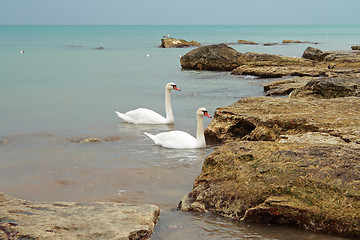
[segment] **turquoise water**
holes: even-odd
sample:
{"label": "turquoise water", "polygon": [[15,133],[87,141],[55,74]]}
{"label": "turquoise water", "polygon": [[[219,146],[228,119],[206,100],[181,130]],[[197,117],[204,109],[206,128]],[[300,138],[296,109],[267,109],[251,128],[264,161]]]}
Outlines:
{"label": "turquoise water", "polygon": [[[230,45],[240,52],[254,51],[300,57],[308,45],[324,50],[343,50],[360,43],[360,26],[0,26],[0,139],[9,142],[0,144],[0,190],[14,196],[35,201],[117,201],[139,203],[154,203],[162,208],[161,220],[153,239],[179,239],[183,236],[211,239],[236,239],[240,236],[244,239],[293,239],[294,235],[304,239],[343,239],[310,233],[292,228],[279,227],[274,230],[262,225],[244,225],[214,216],[178,212],[174,210],[183,195],[191,190],[193,181],[201,171],[202,160],[217,146],[212,146],[199,150],[172,150],[155,147],[152,142],[143,135],[144,131],[155,133],[175,129],[186,131],[194,135],[196,126],[195,111],[198,107],[206,107],[211,115],[217,107],[229,105],[243,97],[263,95],[262,84],[272,81],[268,79],[257,79],[250,76],[232,76],[227,72],[183,71],[180,66],[179,57],[192,49],[162,49],[158,47],[163,35],[168,34],[172,37],[198,41],[204,44],[233,43],[240,39],[252,40],[261,43],[255,46],[241,45]],[[164,115],[164,86],[169,82],[175,82],[182,91],[172,93],[172,101],[175,118],[175,126],[137,126],[122,123],[115,114],[115,110],[124,112],[139,107],[147,107]],[[285,39],[315,42],[319,44],[294,44],[265,47],[262,43],[279,42]],[[117,141],[83,144],[73,142],[83,137],[113,138]],[[211,120],[205,119],[206,126]]]}

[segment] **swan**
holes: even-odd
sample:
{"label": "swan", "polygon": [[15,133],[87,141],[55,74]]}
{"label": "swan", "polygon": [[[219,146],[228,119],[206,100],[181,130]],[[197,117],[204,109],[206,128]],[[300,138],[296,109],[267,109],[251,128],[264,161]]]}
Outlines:
{"label": "swan", "polygon": [[125,114],[117,111],[114,112],[124,121],[129,123],[138,124],[173,124],[174,122],[174,118],[171,106],[170,92],[174,89],[174,90],[181,91],[176,85],[175,83],[168,83],[165,88],[165,104],[166,118],[155,112],[151,110],[144,108],[140,108],[126,112]]}
{"label": "swan", "polygon": [[196,138],[185,132],[181,131],[173,131],[165,132],[154,135],[144,132],[144,134],[154,141],[155,144],[163,147],[170,148],[184,149],[195,148],[205,148],[206,146],[205,138],[204,133],[204,125],[203,116],[208,116],[206,117],[212,118],[208,113],[205,108],[199,108],[196,113],[197,117],[197,129]]}

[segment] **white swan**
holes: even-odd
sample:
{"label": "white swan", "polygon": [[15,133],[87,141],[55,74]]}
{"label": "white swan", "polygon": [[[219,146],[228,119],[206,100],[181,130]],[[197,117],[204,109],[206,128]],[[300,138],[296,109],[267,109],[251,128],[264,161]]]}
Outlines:
{"label": "white swan", "polygon": [[170,124],[174,123],[174,118],[172,110],[171,103],[170,93],[172,89],[179,91],[181,91],[176,85],[175,83],[168,83],[165,88],[165,104],[166,118],[155,112],[151,110],[144,108],[140,108],[126,112],[125,114],[117,111],[115,111],[117,115],[121,118],[126,122],[136,124]]}
{"label": "white swan", "polygon": [[153,140],[155,144],[168,148],[186,149],[191,148],[205,148],[206,146],[205,138],[204,133],[204,125],[203,116],[211,117],[205,108],[199,108],[196,113],[197,117],[197,129],[196,138],[185,132],[181,131],[175,131],[165,132],[154,135],[144,132],[147,136]]}

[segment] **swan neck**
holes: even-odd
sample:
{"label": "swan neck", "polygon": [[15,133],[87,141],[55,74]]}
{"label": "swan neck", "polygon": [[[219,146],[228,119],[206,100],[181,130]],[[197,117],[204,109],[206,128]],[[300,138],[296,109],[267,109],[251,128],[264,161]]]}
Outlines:
{"label": "swan neck", "polygon": [[173,122],[174,120],[171,104],[171,100],[170,95],[171,90],[165,89],[165,106],[166,118],[169,122]]}
{"label": "swan neck", "polygon": [[203,143],[201,144],[205,145],[204,126],[204,122],[203,117],[198,115],[197,118],[197,131],[196,138],[198,142],[199,143]]}

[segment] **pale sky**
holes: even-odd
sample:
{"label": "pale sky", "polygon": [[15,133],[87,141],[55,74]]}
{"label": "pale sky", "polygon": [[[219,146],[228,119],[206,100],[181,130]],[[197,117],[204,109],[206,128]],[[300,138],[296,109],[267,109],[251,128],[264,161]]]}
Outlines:
{"label": "pale sky", "polygon": [[176,1],[170,0],[47,0],[0,0],[0,25],[14,24],[19,25],[25,24],[36,25],[261,25],[342,24],[360,24],[360,0],[206,0],[182,0]]}

